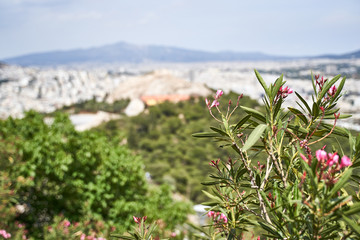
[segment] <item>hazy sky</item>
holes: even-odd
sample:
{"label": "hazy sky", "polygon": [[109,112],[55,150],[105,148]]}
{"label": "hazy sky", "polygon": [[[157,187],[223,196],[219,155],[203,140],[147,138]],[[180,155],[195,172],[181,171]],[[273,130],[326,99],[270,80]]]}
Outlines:
{"label": "hazy sky", "polygon": [[222,50],[243,51],[258,51],[270,54],[295,56],[314,55],[329,53],[344,53],[360,49],[360,0],[355,0],[0,0],[0,59],[29,53],[91,47],[123,41],[136,44],[153,44],[174,46],[202,50],[218,51]]}

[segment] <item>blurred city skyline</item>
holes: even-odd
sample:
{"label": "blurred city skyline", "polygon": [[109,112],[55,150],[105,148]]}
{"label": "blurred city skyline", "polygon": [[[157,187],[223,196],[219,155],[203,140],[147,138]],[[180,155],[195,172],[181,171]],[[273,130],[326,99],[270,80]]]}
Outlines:
{"label": "blurred city skyline", "polygon": [[94,47],[123,41],[134,44],[145,45],[157,45],[172,46],[197,50],[214,51],[262,52],[268,54],[288,56],[311,56],[325,54],[339,54],[354,51],[360,49],[360,1],[353,0],[341,1],[313,1],[309,0],[292,2],[280,0],[270,1],[244,1],[228,0],[224,1],[204,0],[192,1],[188,0],[126,1],[106,0],[102,1],[90,0],[16,0],[12,1],[0,0],[0,59],[38,52]]}

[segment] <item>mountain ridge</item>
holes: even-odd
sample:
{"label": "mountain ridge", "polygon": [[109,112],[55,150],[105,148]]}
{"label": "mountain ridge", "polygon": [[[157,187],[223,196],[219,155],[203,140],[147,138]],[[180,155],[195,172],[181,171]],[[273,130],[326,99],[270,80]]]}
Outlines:
{"label": "mountain ridge", "polygon": [[272,55],[259,52],[249,52],[221,51],[215,52],[198,50],[194,50],[183,48],[170,46],[154,45],[137,45],[124,42],[117,42],[117,43],[94,47],[68,50],[62,50],[52,51],[22,55],[1,60],[8,64],[14,64],[22,66],[45,66],[68,65],[74,64],[95,63],[105,64],[110,63],[136,63],[159,62],[172,62],[176,63],[197,62],[246,61],[277,60],[287,60],[305,58],[331,58],[335,59],[348,58],[360,58],[360,50],[358,51],[340,55],[330,54],[312,57],[302,57],[280,56]]}

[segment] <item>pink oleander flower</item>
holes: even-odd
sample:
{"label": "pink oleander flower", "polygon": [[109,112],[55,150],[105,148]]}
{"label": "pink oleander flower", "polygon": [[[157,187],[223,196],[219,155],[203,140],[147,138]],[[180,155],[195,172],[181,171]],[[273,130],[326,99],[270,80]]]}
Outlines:
{"label": "pink oleander flower", "polygon": [[174,232],[172,232],[170,236],[171,237],[173,238],[176,237],[177,234]]}
{"label": "pink oleander flower", "polygon": [[328,160],[326,164],[331,167],[333,165],[337,163],[338,163],[339,157],[337,154],[338,153],[329,153],[328,156]]}
{"label": "pink oleander flower", "polygon": [[0,236],[3,236],[4,239],[7,239],[11,237],[11,234],[6,232],[6,230],[2,230],[4,229],[0,230]]}
{"label": "pink oleander flower", "polygon": [[208,217],[211,218],[215,216],[215,212],[213,211],[209,211],[207,214]]}
{"label": "pink oleander flower", "polygon": [[221,90],[217,90],[215,97],[215,99],[219,99],[223,94],[223,91]]}
{"label": "pink oleander flower", "polygon": [[287,87],[285,87],[281,86],[279,89],[278,93],[277,94],[277,95],[283,97],[281,98],[286,98],[289,94],[293,93],[293,90],[291,88]]}
{"label": "pink oleander flower", "polygon": [[82,235],[81,233],[80,240],[85,240],[86,239],[86,235],[83,233]]}
{"label": "pink oleander flower", "polygon": [[316,157],[319,161],[323,161],[327,160],[327,155],[326,151],[320,149],[316,151]]}
{"label": "pink oleander flower", "polygon": [[227,223],[228,221],[227,217],[222,213],[221,212],[220,219],[221,221],[222,219],[224,223]]}
{"label": "pink oleander flower", "polygon": [[341,159],[340,168],[342,168],[352,165],[352,163],[349,157],[348,157],[344,155]]}
{"label": "pink oleander flower", "polygon": [[71,221],[65,220],[63,223],[64,228],[65,227],[69,227],[71,223],[69,222]]}
{"label": "pink oleander flower", "polygon": [[318,85],[320,90],[322,89],[327,80],[328,79],[324,79],[323,75],[320,80],[319,77],[319,75],[315,75],[316,81],[316,85]]}
{"label": "pink oleander flower", "polygon": [[214,100],[211,105],[210,108],[211,108],[215,106],[215,107],[219,106],[219,102],[216,100]]}
{"label": "pink oleander flower", "polygon": [[17,222],[16,224],[18,228],[23,228],[25,225],[21,223],[19,223]]}

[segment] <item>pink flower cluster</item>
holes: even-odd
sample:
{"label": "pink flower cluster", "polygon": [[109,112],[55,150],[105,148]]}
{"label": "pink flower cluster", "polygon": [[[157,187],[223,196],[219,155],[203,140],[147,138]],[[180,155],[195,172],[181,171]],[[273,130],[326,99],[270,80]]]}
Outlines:
{"label": "pink flower cluster", "polygon": [[219,212],[209,211],[207,214],[207,215],[210,219],[211,217],[215,223],[219,223],[224,222],[222,223],[227,223],[228,221],[227,216],[226,218],[225,214]]}
{"label": "pink flower cluster", "polygon": [[221,90],[217,90],[216,95],[215,94],[214,99],[212,103],[210,105],[210,99],[209,101],[206,97],[205,101],[208,108],[210,109],[215,106],[215,107],[219,106],[219,104],[218,99],[223,95],[223,91]]}
{"label": "pink flower cluster", "polygon": [[[327,183],[325,184],[331,185],[337,182],[336,175],[337,172],[341,170],[341,169],[349,166],[352,165],[350,158],[344,155],[339,162],[339,156],[336,152],[334,153],[328,153],[324,150],[322,149],[318,149],[315,154],[317,159],[318,160],[316,168],[316,172],[318,180],[323,180]],[[311,166],[312,158],[310,154],[307,157],[302,154],[300,154],[301,158],[307,163]],[[303,181],[305,179],[302,179],[302,183]]]}
{"label": "pink flower cluster", "polygon": [[[337,153],[326,153],[326,151],[320,149],[316,151],[316,158],[321,162],[326,162],[326,165],[330,167],[335,164],[338,165],[339,159],[339,155],[338,157]],[[341,161],[339,167],[342,168],[349,166],[352,164],[350,158],[344,155],[341,159]]]}
{"label": "pink flower cluster", "polygon": [[286,87],[281,86],[279,89],[278,93],[277,94],[277,95],[283,97],[281,98],[286,98],[289,94],[293,93],[293,90],[290,88],[286,86]]}
{"label": "pink flower cluster", "polygon": [[320,91],[321,91],[323,87],[327,80],[328,79],[324,79],[323,75],[320,80],[320,75],[318,74],[319,75],[315,75],[316,85],[319,87]]}
{"label": "pink flower cluster", "polygon": [[66,220],[63,221],[63,226],[65,227],[69,227],[71,225],[70,221]]}
{"label": "pink flower cluster", "polygon": [[147,216],[141,217],[137,217],[133,216],[134,221],[138,224],[140,225],[142,221],[145,222],[147,218]]}
{"label": "pink flower cluster", "polygon": [[334,85],[329,89],[328,94],[329,95],[332,97],[334,97],[334,96],[336,93],[337,89],[335,85]]}
{"label": "pink flower cluster", "polygon": [[[321,149],[320,149],[316,151],[316,159],[317,157],[319,163],[324,166],[331,167],[334,165],[335,165],[340,169],[351,165],[352,163],[349,157],[348,157],[344,155],[341,159],[340,164],[339,162],[339,157],[337,153],[328,153],[325,151]],[[302,154],[300,154],[301,158],[310,165],[311,163],[311,156],[309,156],[307,157]]]}
{"label": "pink flower cluster", "polygon": [[1,236],[5,239],[7,239],[11,237],[11,234],[6,232],[6,230],[2,230],[4,229],[0,230],[0,236]]}
{"label": "pink flower cluster", "polygon": [[218,158],[215,162],[215,160],[211,160],[211,163],[210,161],[209,165],[218,169],[219,169],[220,158],[219,160]]}
{"label": "pink flower cluster", "polygon": [[279,100],[279,99],[283,98],[282,99],[286,98],[289,94],[293,93],[293,90],[290,88],[286,86],[286,87],[281,86],[278,91],[276,96],[274,100],[274,104],[276,104]]}

